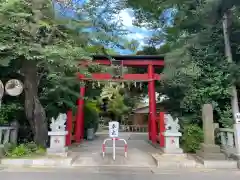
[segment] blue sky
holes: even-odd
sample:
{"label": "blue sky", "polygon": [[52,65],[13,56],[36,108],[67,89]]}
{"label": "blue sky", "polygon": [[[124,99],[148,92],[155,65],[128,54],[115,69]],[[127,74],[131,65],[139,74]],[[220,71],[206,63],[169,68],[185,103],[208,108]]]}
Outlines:
{"label": "blue sky", "polygon": [[[139,44],[139,48],[144,47],[142,46],[146,45],[146,40],[151,36],[152,32],[144,27],[137,27],[133,25],[134,17],[134,15],[133,10],[129,9],[123,9],[118,15],[119,18],[121,19],[124,26],[129,32],[127,36],[125,37],[130,40],[135,39],[133,40],[138,40]],[[120,53],[123,54],[127,54],[131,53],[130,51],[126,50],[121,50]]]}
{"label": "blue sky", "polygon": [[134,15],[133,10],[129,9],[125,9],[121,11],[118,16],[122,19],[122,22],[123,24],[129,32],[128,36],[126,36],[130,39],[135,39],[139,40],[141,45],[145,45],[144,40],[151,35],[151,31],[150,31],[143,27],[142,28],[134,26],[133,23],[134,19]]}
{"label": "blue sky", "polygon": [[[151,31],[150,31],[143,27],[142,28],[134,26],[133,24],[134,18],[134,14],[132,9],[122,9],[118,15],[116,15],[116,20],[121,20],[124,27],[128,32],[127,36],[125,37],[129,40],[137,40],[139,44],[139,50],[145,45],[147,38],[149,38],[151,35]],[[128,50],[116,49],[115,50],[121,54],[131,54],[132,52]],[[74,0],[76,3],[80,5],[87,1],[85,0]],[[74,17],[74,13],[70,10],[69,12],[64,11],[70,16]],[[60,10],[61,12],[61,9],[59,5],[56,5],[55,8]]]}

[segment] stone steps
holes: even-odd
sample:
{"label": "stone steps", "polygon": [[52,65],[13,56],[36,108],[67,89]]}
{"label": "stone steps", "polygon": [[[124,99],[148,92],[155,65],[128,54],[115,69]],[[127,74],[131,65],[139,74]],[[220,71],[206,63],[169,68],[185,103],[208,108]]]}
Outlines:
{"label": "stone steps", "polygon": [[195,168],[199,166],[201,166],[201,164],[198,164],[193,158],[186,154],[162,154],[156,153],[158,154],[152,154],[152,156],[156,163],[158,168]]}
{"label": "stone steps", "polygon": [[238,167],[238,162],[234,160],[226,159],[225,160],[219,159],[220,160],[212,159],[205,159],[199,156],[195,156],[196,160],[196,161],[200,162],[203,166],[203,167],[207,168],[222,169],[237,169]]}

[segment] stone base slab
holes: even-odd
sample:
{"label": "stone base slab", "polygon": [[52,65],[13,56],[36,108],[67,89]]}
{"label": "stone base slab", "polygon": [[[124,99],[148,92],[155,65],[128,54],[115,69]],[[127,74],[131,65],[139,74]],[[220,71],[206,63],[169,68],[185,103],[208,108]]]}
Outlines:
{"label": "stone base slab", "polygon": [[189,158],[187,154],[152,154],[152,156],[154,160],[155,161],[158,168],[165,168],[169,169],[176,168],[194,168],[198,167],[198,165],[194,159]]}
{"label": "stone base slab", "polygon": [[209,153],[220,153],[221,152],[220,147],[220,146],[212,144],[207,144],[201,143],[200,147],[201,145],[201,151]]}
{"label": "stone base slab", "polygon": [[234,160],[239,161],[240,159],[240,154],[232,153],[232,155],[231,153],[229,157]]}
{"label": "stone base slab", "polygon": [[24,167],[71,167],[73,158],[69,157],[70,158],[59,158],[45,157],[47,158],[43,158],[33,159],[28,158],[10,159],[2,159],[1,161],[1,165],[11,166]]}
{"label": "stone base slab", "polygon": [[206,144],[202,143],[201,145],[201,149],[196,152],[197,156],[198,156],[205,160],[226,160],[226,156],[221,152],[220,146],[212,144]]}
{"label": "stone base slab", "polygon": [[67,153],[68,147],[65,147],[61,149],[47,148],[47,155],[54,156],[67,157],[68,155],[68,151]]}
{"label": "stone base slab", "polygon": [[176,149],[170,148],[162,148],[162,150],[164,153],[171,154],[182,154],[183,152],[184,151],[180,148],[174,148]]}
{"label": "stone base slab", "polygon": [[206,152],[199,150],[200,151],[196,151],[197,156],[198,156],[206,160],[226,160],[226,156],[222,153],[214,153]]}
{"label": "stone base slab", "polygon": [[201,157],[197,156],[196,159],[201,163],[202,163],[204,168],[208,168],[221,169],[236,169],[238,168],[238,164],[237,161],[227,160],[207,160]]}

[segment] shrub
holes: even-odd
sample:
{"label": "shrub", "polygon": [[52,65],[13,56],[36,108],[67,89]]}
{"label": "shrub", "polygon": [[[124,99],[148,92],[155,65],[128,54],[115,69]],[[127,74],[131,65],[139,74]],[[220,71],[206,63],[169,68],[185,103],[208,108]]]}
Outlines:
{"label": "shrub", "polygon": [[94,108],[87,103],[86,104],[84,107],[84,136],[86,139],[87,135],[87,129],[92,128],[94,128],[94,132],[96,132],[98,128],[99,120],[99,115],[95,108]]}
{"label": "shrub", "polygon": [[38,155],[43,154],[45,153],[45,149],[41,147],[40,147],[33,142],[28,142],[30,143],[16,145],[14,144],[5,144],[4,148],[4,152],[5,156],[10,157],[15,157],[13,158],[20,157],[24,157],[34,155]]}
{"label": "shrub", "polygon": [[22,106],[16,103],[12,103],[10,104],[2,104],[1,108],[0,109],[0,125],[7,125],[12,121],[16,119],[16,115],[18,110],[21,110]]}
{"label": "shrub", "polygon": [[203,141],[203,133],[202,129],[198,126],[194,124],[193,124],[186,126],[184,129],[182,139],[182,146],[185,152],[195,153],[200,147],[200,143],[204,142]]}

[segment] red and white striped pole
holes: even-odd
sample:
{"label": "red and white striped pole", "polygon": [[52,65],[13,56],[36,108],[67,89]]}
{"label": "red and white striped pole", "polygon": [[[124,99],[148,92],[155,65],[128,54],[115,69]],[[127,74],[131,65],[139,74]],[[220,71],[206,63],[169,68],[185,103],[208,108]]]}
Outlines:
{"label": "red and white striped pole", "polygon": [[120,139],[118,140],[124,141],[124,153],[125,157],[127,157],[127,153],[128,147],[127,141],[124,139]]}
{"label": "red and white striped pole", "polygon": [[127,157],[127,153],[128,147],[126,143],[124,146],[124,153],[125,157]]}
{"label": "red and white striped pole", "polygon": [[108,138],[104,140],[102,146],[102,156],[105,157],[106,144],[106,140],[107,141],[112,139]]}

